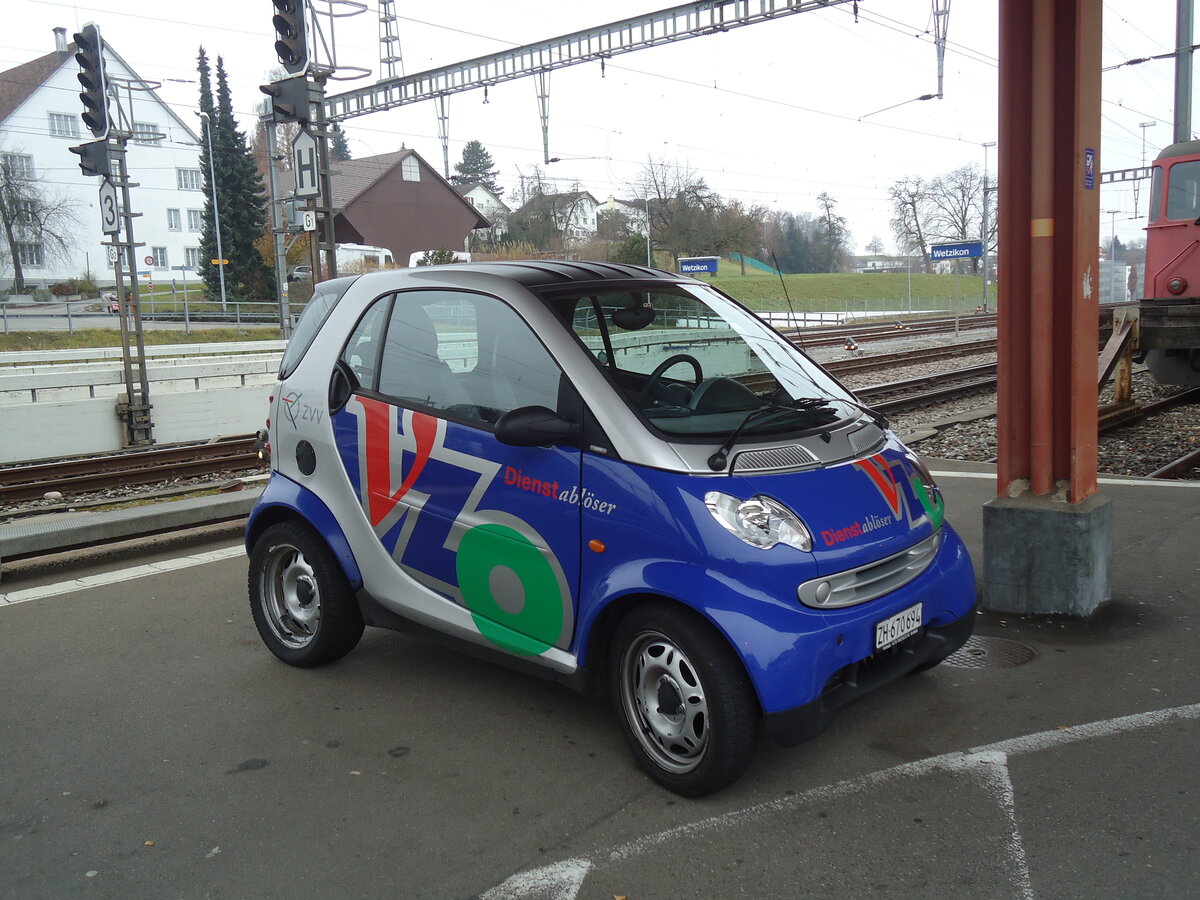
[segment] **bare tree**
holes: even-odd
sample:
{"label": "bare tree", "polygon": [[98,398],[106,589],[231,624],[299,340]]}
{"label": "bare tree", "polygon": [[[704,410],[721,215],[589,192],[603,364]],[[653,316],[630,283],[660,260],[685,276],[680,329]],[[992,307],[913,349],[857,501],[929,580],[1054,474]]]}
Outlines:
{"label": "bare tree", "polygon": [[928,224],[930,216],[929,187],[921,177],[908,176],[893,184],[889,191],[894,216],[890,223],[899,245],[908,255],[917,250],[922,257],[924,272],[930,269],[928,241]]}
{"label": "bare tree", "polygon": [[40,177],[34,169],[32,156],[16,150],[0,148],[0,227],[3,231],[3,243],[0,247],[0,264],[7,263],[13,274],[13,293],[24,293],[26,286],[24,268],[27,264],[47,265],[51,261],[68,259],[75,244],[79,226],[76,202],[63,190],[54,188]]}
{"label": "bare tree", "polygon": [[[968,165],[934,178],[928,185],[928,230],[936,239],[951,242],[959,242],[979,239],[981,235],[981,205],[983,187],[981,171],[977,166]],[[977,271],[979,263],[977,259],[972,261],[973,268]]]}
{"label": "bare tree", "polygon": [[826,192],[822,192],[818,197],[820,226],[819,233],[821,240],[818,252],[820,271],[831,272],[840,272],[844,267],[850,236],[846,219],[835,212],[837,201]]}

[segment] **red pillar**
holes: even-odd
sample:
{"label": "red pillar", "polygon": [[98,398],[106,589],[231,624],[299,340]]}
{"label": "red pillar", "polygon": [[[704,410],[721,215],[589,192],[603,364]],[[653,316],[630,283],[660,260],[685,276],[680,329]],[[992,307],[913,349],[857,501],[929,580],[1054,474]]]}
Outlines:
{"label": "red pillar", "polygon": [[1096,492],[1097,412],[1099,172],[1101,0],[1000,0],[999,303],[998,495],[1059,496],[1074,504]]}
{"label": "red pillar", "polygon": [[999,219],[999,280],[998,496],[984,507],[984,605],[1007,612],[1088,614],[1110,597],[1111,503],[1097,495],[1097,405],[1099,184],[1101,0],[1000,0]]}

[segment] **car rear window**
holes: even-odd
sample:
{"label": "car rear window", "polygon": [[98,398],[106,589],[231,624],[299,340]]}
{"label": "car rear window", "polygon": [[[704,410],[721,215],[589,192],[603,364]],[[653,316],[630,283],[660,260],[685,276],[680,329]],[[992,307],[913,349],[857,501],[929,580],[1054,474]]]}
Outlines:
{"label": "car rear window", "polygon": [[297,322],[282,359],[279,374],[281,379],[289,376],[296,368],[313,342],[321,327],[355,278],[340,278],[318,284],[311,299],[305,306]]}

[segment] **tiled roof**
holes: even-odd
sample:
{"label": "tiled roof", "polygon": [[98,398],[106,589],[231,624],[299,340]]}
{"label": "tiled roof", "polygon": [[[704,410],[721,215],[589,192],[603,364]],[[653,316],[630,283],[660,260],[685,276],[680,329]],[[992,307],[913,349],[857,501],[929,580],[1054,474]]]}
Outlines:
{"label": "tiled roof", "polygon": [[4,122],[11,114],[67,60],[72,59],[76,47],[72,43],[66,51],[53,51],[43,56],[0,73],[0,125]]}
{"label": "tiled roof", "polygon": [[393,168],[404,158],[415,153],[411,150],[405,149],[370,157],[341,161],[331,161],[331,167],[335,173],[332,181],[334,206],[344,208]]}

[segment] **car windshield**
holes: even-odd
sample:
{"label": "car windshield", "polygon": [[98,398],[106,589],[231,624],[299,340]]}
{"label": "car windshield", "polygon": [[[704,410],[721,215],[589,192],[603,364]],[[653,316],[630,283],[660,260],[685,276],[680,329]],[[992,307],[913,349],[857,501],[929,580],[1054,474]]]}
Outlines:
{"label": "car windshield", "polygon": [[634,285],[554,298],[552,302],[624,397],[659,431],[676,437],[723,438],[741,426],[741,435],[793,433],[820,428],[855,414],[856,402],[846,390],[774,330],[726,296],[704,285],[660,285]]}

